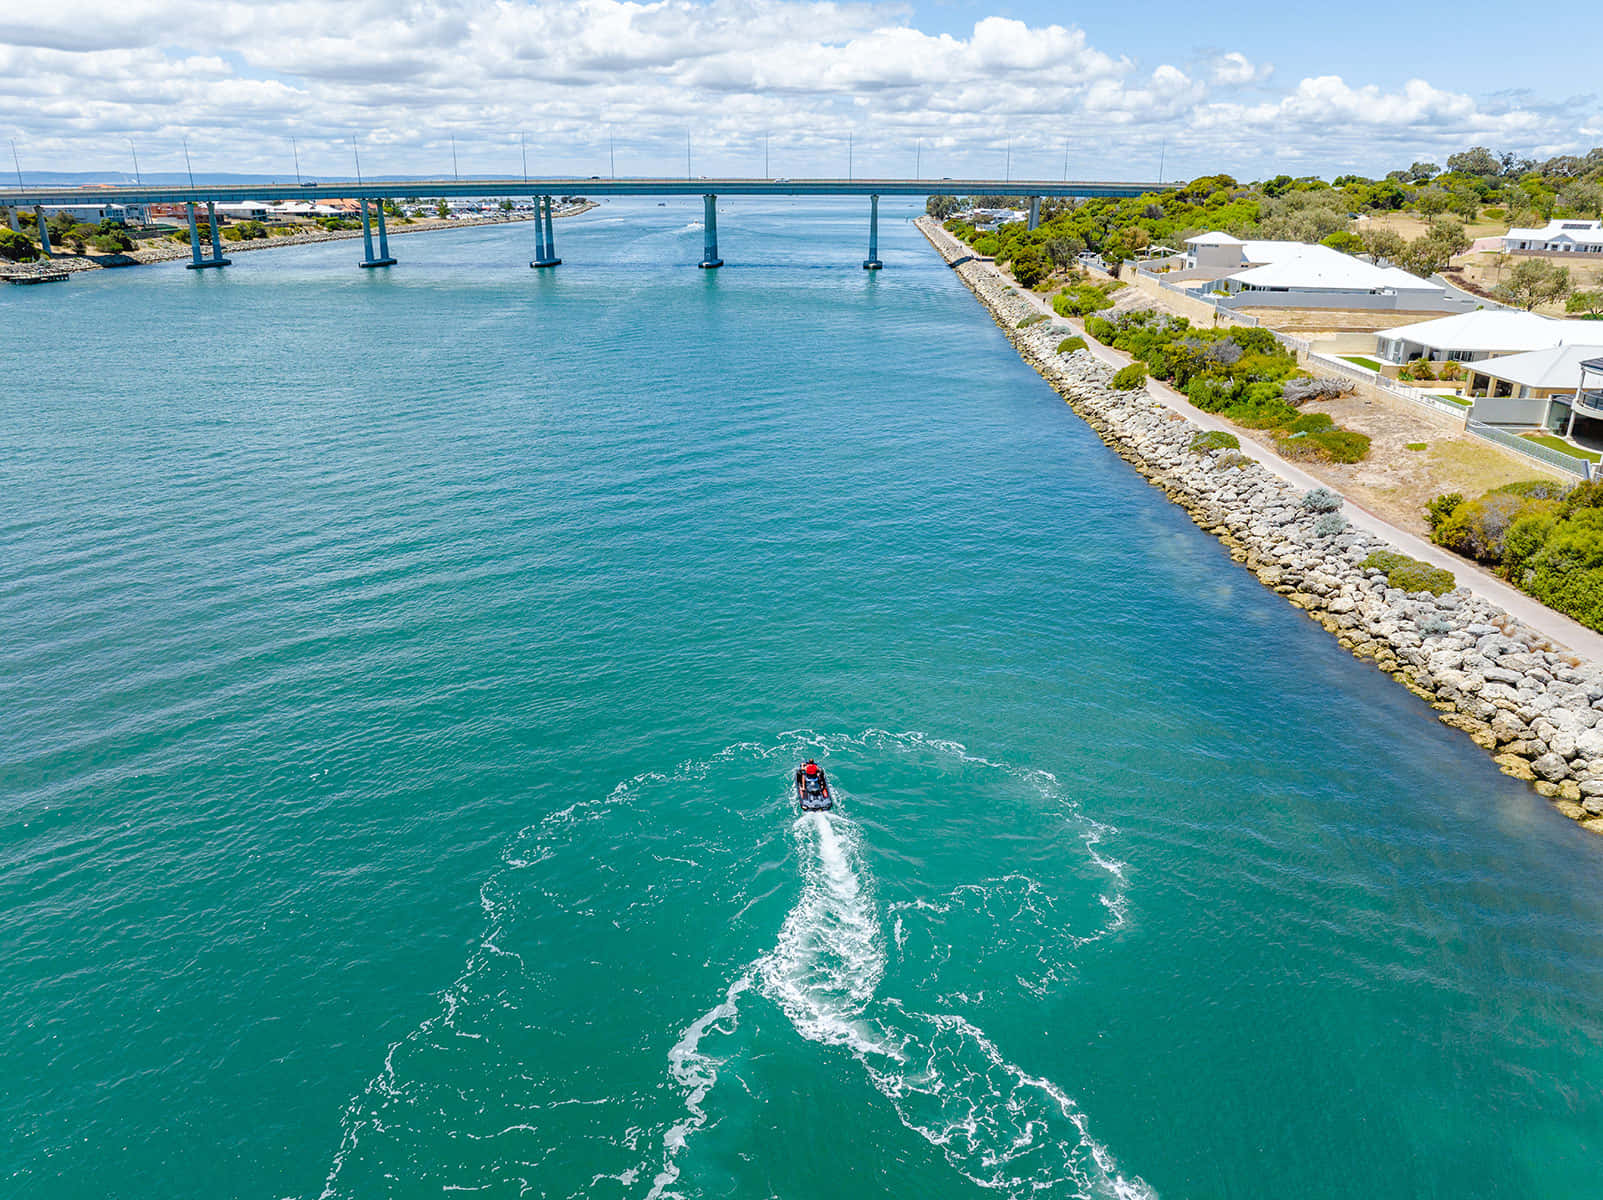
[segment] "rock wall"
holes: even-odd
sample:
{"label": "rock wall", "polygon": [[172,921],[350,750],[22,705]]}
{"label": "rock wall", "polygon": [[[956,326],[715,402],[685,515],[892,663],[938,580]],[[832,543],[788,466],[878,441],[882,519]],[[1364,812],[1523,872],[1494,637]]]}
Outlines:
{"label": "rock wall", "polygon": [[1563,649],[1463,587],[1440,597],[1391,588],[1383,572],[1359,566],[1373,552],[1398,550],[1387,541],[1303,506],[1304,493],[1258,464],[1226,449],[1199,454],[1190,447],[1201,428],[1140,391],[1113,391],[1113,369],[1084,350],[1060,356],[1055,347],[1076,330],[1053,319],[1019,330],[1018,323],[1039,310],[991,270],[967,259],[967,253],[926,217],[919,226],[1002,327],[1022,357],[1039,371],[1108,445],[1230,549],[1231,556],[1317,621],[1357,656],[1371,661],[1438,709],[1442,722],[1466,732],[1509,775],[1528,781],[1561,812],[1594,833],[1603,834],[1603,668]]}

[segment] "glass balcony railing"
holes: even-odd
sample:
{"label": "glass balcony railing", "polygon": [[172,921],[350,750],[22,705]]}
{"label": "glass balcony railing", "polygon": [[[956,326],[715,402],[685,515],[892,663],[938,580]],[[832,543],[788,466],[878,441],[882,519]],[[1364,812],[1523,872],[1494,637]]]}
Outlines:
{"label": "glass balcony railing", "polygon": [[1584,389],[1577,392],[1574,399],[1574,407],[1580,412],[1592,417],[1603,418],[1603,389]]}

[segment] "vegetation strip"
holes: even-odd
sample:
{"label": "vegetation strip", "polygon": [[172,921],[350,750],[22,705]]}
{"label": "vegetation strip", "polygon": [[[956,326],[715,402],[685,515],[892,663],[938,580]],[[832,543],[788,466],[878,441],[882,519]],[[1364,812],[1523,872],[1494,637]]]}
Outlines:
{"label": "vegetation strip", "polygon": [[989,268],[978,263],[928,218],[919,219],[921,230],[996,320],[1025,361],[1033,365],[1110,447],[1225,545],[1260,581],[1306,611],[1356,656],[1368,659],[1439,710],[1442,722],[1466,732],[1509,775],[1529,782],[1564,815],[1603,835],[1603,667],[1572,654],[1468,589],[1456,588],[1452,574],[1402,554],[1380,537],[1352,528],[1341,514],[1342,497],[1323,487],[1304,493],[1147,395],[1143,387],[1121,390],[1114,385],[1115,371],[1085,349],[1057,352],[1071,328],[1053,321],[1018,327],[1037,310]]}

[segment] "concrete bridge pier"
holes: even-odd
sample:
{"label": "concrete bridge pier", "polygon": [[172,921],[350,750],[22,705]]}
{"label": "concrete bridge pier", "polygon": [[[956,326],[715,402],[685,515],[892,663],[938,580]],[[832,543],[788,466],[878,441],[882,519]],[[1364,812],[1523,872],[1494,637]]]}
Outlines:
{"label": "concrete bridge pier", "polygon": [[47,259],[52,258],[52,249],[50,244],[46,218],[42,206],[38,206],[35,210],[37,222],[37,227],[41,248],[42,256]]}
{"label": "concrete bridge pier", "polygon": [[562,260],[556,256],[554,245],[554,231],[552,227],[551,197],[535,197],[536,259],[530,263],[531,268],[553,267],[561,264]]}
{"label": "concrete bridge pier", "polygon": [[878,270],[883,268],[883,263],[878,259],[877,251],[878,207],[879,195],[870,195],[871,206],[868,257],[863,261],[862,266],[865,270]]}
{"label": "concrete bridge pier", "polygon": [[1027,229],[1032,231],[1038,228],[1040,220],[1041,196],[1036,196],[1030,197]]}
{"label": "concrete bridge pier", "polygon": [[378,203],[378,229],[380,258],[392,263],[395,261],[389,254],[387,239],[387,226],[384,208],[385,201],[381,198]]}
{"label": "concrete bridge pier", "polygon": [[[387,239],[381,235],[381,254],[375,258],[368,199],[363,198],[361,202],[361,211],[365,257],[358,265],[363,268],[373,268],[392,265],[397,261],[387,254]],[[380,201],[380,219],[382,224],[382,201]]]}
{"label": "concrete bridge pier", "polygon": [[191,238],[192,261],[186,265],[187,269],[203,269],[228,265],[230,261],[222,256],[221,241],[215,213],[215,202],[207,202],[208,219],[212,243],[212,254],[209,259],[203,258],[200,239],[198,233],[195,202],[189,202],[186,207]]}
{"label": "concrete bridge pier", "polygon": [[14,231],[18,232],[22,231],[16,208],[14,207],[7,207],[7,212],[9,228]]}
{"label": "concrete bridge pier", "polygon": [[716,217],[716,194],[704,194],[704,252],[702,261],[698,263],[699,268],[710,269],[721,267],[724,261],[718,255]]}

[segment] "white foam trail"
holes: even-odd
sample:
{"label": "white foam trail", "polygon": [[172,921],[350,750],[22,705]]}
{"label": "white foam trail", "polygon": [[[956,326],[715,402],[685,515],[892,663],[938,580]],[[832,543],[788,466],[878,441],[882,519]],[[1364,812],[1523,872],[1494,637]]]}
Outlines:
{"label": "white foam trail", "polygon": [[[1087,1117],[1060,1087],[1009,1062],[979,1027],[959,1015],[913,1013],[894,1000],[875,999],[886,965],[885,939],[867,880],[855,825],[813,812],[794,823],[802,859],[802,893],[782,926],[775,948],[756,967],[764,992],[778,1004],[804,1039],[847,1049],[859,1060],[873,1086],[889,1100],[904,1126],[938,1148],[952,1167],[975,1184],[1014,1196],[1066,1191],[1078,1196],[1146,1200],[1154,1195],[1141,1180],[1121,1175],[1112,1154],[1090,1135]],[[1030,887],[1022,891],[1026,903],[1034,902]]]}
{"label": "white foam trail", "polygon": [[722,1060],[703,1053],[700,1048],[701,1039],[711,1030],[724,1034],[733,1033],[738,1021],[738,997],[754,983],[753,973],[747,970],[729,986],[722,1001],[687,1026],[668,1054],[670,1076],[684,1091],[685,1117],[669,1126],[663,1136],[663,1163],[653,1181],[647,1200],[660,1200],[679,1179],[677,1156],[691,1134],[707,1122],[707,1114],[701,1105],[716,1084]]}
{"label": "white foam trail", "polygon": [[821,1043],[848,1046],[858,1051],[893,1056],[899,1053],[876,1035],[861,1018],[884,973],[886,959],[884,939],[871,897],[866,891],[856,868],[858,849],[855,827],[843,820],[838,828],[828,812],[814,812],[801,815],[793,825],[802,854],[803,892],[783,924],[774,950],[760,961],[759,970],[767,994],[775,1000],[804,1037]]}

